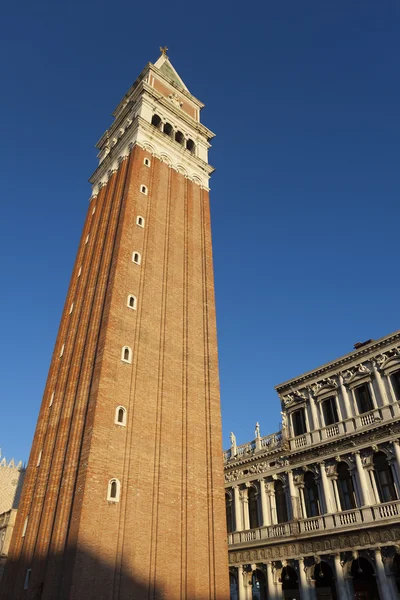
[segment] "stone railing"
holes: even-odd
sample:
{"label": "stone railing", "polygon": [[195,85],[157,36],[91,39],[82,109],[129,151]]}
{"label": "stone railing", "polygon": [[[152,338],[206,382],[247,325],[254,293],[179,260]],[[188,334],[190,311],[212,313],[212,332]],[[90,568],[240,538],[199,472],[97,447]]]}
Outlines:
{"label": "stone railing", "polygon": [[363,523],[371,523],[379,521],[387,521],[392,520],[397,522],[400,514],[400,500],[373,506],[366,506],[338,513],[330,514],[273,525],[266,526],[250,530],[235,532],[228,534],[228,545],[247,544],[261,540],[284,538],[289,538],[301,535],[305,536],[319,532],[332,530],[337,531],[338,529],[359,527]]}
{"label": "stone railing", "polygon": [[371,425],[392,419],[396,415],[392,414],[391,407],[388,405],[383,408],[378,408],[371,411],[322,428],[293,437],[289,439],[290,449],[296,450],[314,444],[318,444],[328,439],[331,439],[370,427]]}
{"label": "stone railing", "polygon": [[282,432],[278,432],[262,437],[260,437],[253,441],[239,446],[231,446],[231,448],[223,452],[224,462],[237,458],[243,457],[247,455],[251,455],[259,451],[263,451],[274,450],[282,445]]}

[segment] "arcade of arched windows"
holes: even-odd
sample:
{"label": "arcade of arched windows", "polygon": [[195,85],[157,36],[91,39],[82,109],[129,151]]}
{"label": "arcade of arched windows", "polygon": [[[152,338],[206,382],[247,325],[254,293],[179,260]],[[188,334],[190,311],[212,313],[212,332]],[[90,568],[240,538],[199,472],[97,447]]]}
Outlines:
{"label": "arcade of arched windows", "polygon": [[[253,539],[250,533],[258,528],[273,526],[294,521],[300,521],[300,527],[307,531],[307,521],[323,515],[334,515],[332,527],[345,523],[348,512],[365,507],[377,507],[375,520],[400,514],[400,445],[397,440],[389,444],[338,457],[334,460],[292,469],[287,468],[285,472],[273,476],[259,477],[249,482],[236,484],[226,488],[226,505],[228,533],[239,532],[249,532],[248,539]],[[357,519],[354,515],[348,519]]]}
{"label": "arcade of arched windows", "polygon": [[382,548],[377,547],[361,551],[303,557],[299,557],[295,560],[284,560],[235,566],[230,567],[230,600],[267,600],[271,599],[332,600],[349,600],[354,598],[366,600],[394,600],[399,598],[400,590],[400,557],[395,547],[386,546]]}
{"label": "arcade of arched windows", "polygon": [[161,117],[157,114],[154,114],[150,123],[160,131],[185,148],[191,153],[194,154],[196,153],[196,146],[194,141],[181,131],[173,126],[173,125]]}

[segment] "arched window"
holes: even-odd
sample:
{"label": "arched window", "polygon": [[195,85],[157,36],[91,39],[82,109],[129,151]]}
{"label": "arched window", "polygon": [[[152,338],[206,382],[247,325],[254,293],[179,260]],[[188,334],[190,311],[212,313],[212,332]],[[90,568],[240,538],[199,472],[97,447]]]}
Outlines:
{"label": "arched window", "polygon": [[302,434],[306,433],[306,426],[305,413],[304,408],[299,408],[299,409],[293,412],[292,415],[292,420],[294,436],[304,435]]}
{"label": "arched window", "polygon": [[171,137],[173,136],[173,128],[171,124],[167,122],[167,123],[164,124],[163,131],[165,134]]}
{"label": "arched window", "polygon": [[145,185],[141,185],[140,188],[141,193],[145,194],[146,196],[148,193],[148,189]]}
{"label": "arched window", "polygon": [[122,349],[121,356],[121,360],[124,362],[131,363],[132,357],[132,351],[130,347],[126,346],[125,345]]}
{"label": "arched window", "polygon": [[[331,566],[326,562],[322,561],[316,565],[314,571],[314,576],[315,586],[321,593],[320,597],[325,598],[331,598],[332,600],[337,598],[337,594],[335,581],[335,577],[332,570]],[[318,598],[318,592],[317,595]]]}
{"label": "arched window", "polygon": [[109,481],[108,486],[107,500],[110,502],[119,502],[120,496],[120,483],[118,479],[113,478]]}
{"label": "arched window", "polygon": [[288,514],[287,507],[286,496],[282,481],[278,479],[274,484],[276,505],[277,519],[278,523],[283,523],[288,521]]}
{"label": "arched window", "polygon": [[392,470],[388,463],[386,455],[382,452],[379,452],[374,455],[373,464],[374,462],[374,473],[379,495],[380,502],[388,502],[397,500],[397,497]]}
{"label": "arched window", "polygon": [[265,575],[260,569],[256,569],[252,574],[252,598],[255,600],[267,600],[267,585]]}
{"label": "arched window", "polygon": [[335,397],[331,396],[322,402],[322,408],[325,426],[333,425],[339,421],[337,410],[336,401]]}
{"label": "arched window", "polygon": [[193,140],[192,139],[188,139],[186,143],[186,147],[190,152],[194,154],[195,152],[195,144]]}
{"label": "arched window", "polygon": [[249,515],[250,529],[253,529],[259,527],[258,504],[258,494],[254,487],[250,487],[248,491],[248,503]]}
{"label": "arched window", "polygon": [[148,167],[150,167],[151,163],[151,162],[148,158],[144,158],[144,165]]}
{"label": "arched window", "polygon": [[359,415],[373,410],[373,404],[370,392],[369,385],[367,384],[362,384],[354,389]]}
{"label": "arched window", "polygon": [[304,494],[307,516],[308,518],[317,516],[320,514],[319,499],[318,490],[313,473],[309,471],[304,475]]}
{"label": "arched window", "polygon": [[141,263],[141,256],[139,252],[134,252],[132,255],[132,260],[135,264],[140,265]]}
{"label": "arched window", "polygon": [[392,383],[396,398],[400,401],[400,370],[393,373],[392,373],[390,378]]}
{"label": "arched window", "polygon": [[177,131],[175,135],[175,141],[176,141],[182,145],[184,145],[185,141],[185,139],[183,133],[181,131]]}
{"label": "arched window", "polygon": [[227,532],[230,533],[233,531],[233,517],[232,504],[232,500],[229,494],[227,492],[225,495],[226,516]]}
{"label": "arched window", "polygon": [[123,406],[119,406],[116,408],[115,417],[115,423],[122,426],[126,426],[126,410]]}
{"label": "arched window", "polygon": [[154,114],[151,121],[151,124],[159,129],[160,129],[161,125],[161,118],[156,114]]}
{"label": "arched window", "polygon": [[355,508],[357,504],[356,503],[355,493],[351,474],[350,474],[348,465],[344,462],[339,462],[337,468],[337,472],[338,478],[337,482],[341,507],[342,511],[350,510]]}
{"label": "arched window", "polygon": [[141,216],[137,216],[136,223],[139,226],[143,228],[144,226],[145,221],[143,217]]}
{"label": "arched window", "polygon": [[354,598],[369,598],[373,599],[381,597],[377,587],[376,574],[370,561],[363,557],[356,558],[352,562],[350,574],[352,578],[354,593]]}
{"label": "arched window", "polygon": [[283,598],[299,598],[298,593],[299,589],[298,580],[296,572],[294,568],[288,565],[283,568],[281,574],[281,578],[283,594]]}
{"label": "arched window", "polygon": [[135,310],[136,310],[137,300],[135,296],[133,295],[128,295],[127,302],[127,306],[132,309]]}

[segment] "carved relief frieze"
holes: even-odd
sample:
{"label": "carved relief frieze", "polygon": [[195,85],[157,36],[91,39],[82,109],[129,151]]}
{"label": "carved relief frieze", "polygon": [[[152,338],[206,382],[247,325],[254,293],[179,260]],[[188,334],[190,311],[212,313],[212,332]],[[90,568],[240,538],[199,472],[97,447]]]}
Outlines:
{"label": "carved relief frieze", "polygon": [[368,548],[369,546],[384,545],[398,546],[400,542],[400,526],[395,526],[369,531],[363,531],[359,533],[353,533],[346,535],[334,535],[323,538],[312,539],[296,543],[280,544],[276,544],[271,547],[265,547],[248,550],[234,550],[229,552],[229,564],[242,564],[250,561],[250,559],[255,562],[267,559],[271,560],[276,559],[295,559],[302,556],[309,556],[327,553],[333,553],[351,551],[355,548],[359,549]]}

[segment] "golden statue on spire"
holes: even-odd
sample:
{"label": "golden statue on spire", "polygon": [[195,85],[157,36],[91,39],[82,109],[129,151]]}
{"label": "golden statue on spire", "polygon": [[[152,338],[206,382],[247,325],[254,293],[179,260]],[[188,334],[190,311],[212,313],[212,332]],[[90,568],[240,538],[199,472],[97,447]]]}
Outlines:
{"label": "golden statue on spire", "polygon": [[160,51],[162,55],[167,56],[167,53],[166,55],[168,48],[167,46],[163,47],[160,46]]}

